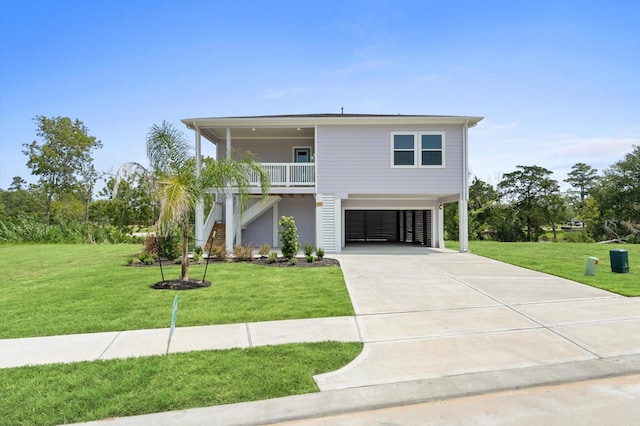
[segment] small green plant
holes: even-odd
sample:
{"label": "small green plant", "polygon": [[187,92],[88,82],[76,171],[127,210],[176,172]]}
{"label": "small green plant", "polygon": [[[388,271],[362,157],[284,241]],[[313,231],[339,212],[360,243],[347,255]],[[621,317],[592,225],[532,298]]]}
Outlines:
{"label": "small green plant", "polygon": [[288,264],[292,266],[297,264],[297,258],[295,257],[291,257],[288,262]]}
{"label": "small green plant", "polygon": [[293,217],[282,216],[278,224],[283,228],[279,232],[281,240],[281,250],[284,257],[290,260],[297,254],[300,248],[298,240],[297,228]]}
{"label": "small green plant", "polygon": [[128,258],[126,262],[127,262],[128,265],[132,265],[134,263],[135,259],[136,258],[130,257],[132,258]]}
{"label": "small green plant", "polygon": [[306,242],[304,245],[304,252],[305,256],[309,256],[313,254],[313,246],[310,242]]}
{"label": "small green plant", "polygon": [[305,257],[308,263],[313,263],[313,262],[315,259],[315,257],[311,254],[307,255],[305,255]]}
{"label": "small green plant", "polygon": [[238,245],[234,245],[234,257],[236,261],[246,261],[250,260],[253,256],[253,246],[249,244],[249,245],[244,246],[237,244]]}
{"label": "small green plant", "polygon": [[193,254],[193,260],[195,263],[199,263],[202,261],[203,257],[203,252],[202,247],[198,246],[197,245],[194,249]]}
{"label": "small green plant", "polygon": [[139,261],[144,263],[146,264],[148,263],[146,263],[148,259],[152,259],[152,257],[149,252],[145,251],[144,251],[139,254],[138,259]]}
{"label": "small green plant", "polygon": [[181,265],[182,263],[182,258],[180,257],[173,259],[173,263],[177,265]]}
{"label": "small green plant", "polygon": [[151,256],[144,258],[143,263],[146,265],[152,265],[154,262],[154,258]]}
{"label": "small green plant", "polygon": [[273,251],[275,252],[271,252],[268,257],[267,262],[268,263],[272,264],[277,262],[278,261],[278,257],[277,252]]}
{"label": "small green plant", "polygon": [[324,257],[325,253],[323,249],[321,248],[317,248],[316,251],[316,257],[321,260]]}
{"label": "small green plant", "polygon": [[267,242],[259,247],[258,254],[263,258],[268,256],[271,251],[271,247]]}

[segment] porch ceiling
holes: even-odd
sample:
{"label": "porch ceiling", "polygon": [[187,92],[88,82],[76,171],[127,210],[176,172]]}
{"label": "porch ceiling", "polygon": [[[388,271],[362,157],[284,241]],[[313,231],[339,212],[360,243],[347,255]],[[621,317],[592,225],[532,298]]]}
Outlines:
{"label": "porch ceiling", "polygon": [[[231,129],[231,140],[250,139],[314,139],[316,129],[312,128],[296,127],[292,128],[288,127],[280,127],[276,128],[270,127],[266,128],[254,127],[235,127]],[[206,127],[200,129],[202,136],[215,143],[226,140],[226,127]]]}

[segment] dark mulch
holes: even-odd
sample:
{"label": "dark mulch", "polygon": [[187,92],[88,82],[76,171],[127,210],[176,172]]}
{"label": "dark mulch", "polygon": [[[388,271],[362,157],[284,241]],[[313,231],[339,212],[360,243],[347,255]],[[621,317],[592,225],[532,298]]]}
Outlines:
{"label": "dark mulch", "polygon": [[339,260],[324,257],[321,259],[317,259],[313,262],[307,262],[306,258],[302,258],[298,257],[296,265],[290,265],[288,260],[284,258],[278,258],[278,261],[273,263],[268,263],[268,258],[255,258],[250,262],[252,263],[275,267],[284,267],[297,268],[301,267],[305,268],[314,267],[339,266]]}
{"label": "dark mulch", "polygon": [[154,289],[169,290],[188,290],[211,286],[211,282],[207,281],[197,281],[195,280],[183,281],[179,280],[171,280],[159,282],[150,286],[150,287]]}
{"label": "dark mulch", "polygon": [[[317,259],[313,262],[307,262],[306,258],[302,257],[297,257],[297,263],[294,265],[290,265],[288,260],[284,258],[278,258],[277,262],[272,263],[268,263],[266,256],[265,258],[254,258],[250,260],[242,261],[238,261],[274,267],[308,268],[311,267],[339,266],[340,265],[338,260],[324,257],[323,259]],[[150,265],[140,262],[125,266],[142,267],[154,266],[158,268],[159,264],[157,261]],[[166,260],[162,259],[162,266],[177,266],[179,265],[170,260]],[[209,260],[209,264],[220,263],[219,259],[213,258]],[[206,263],[205,259],[198,264],[202,265]],[[190,263],[190,265],[195,265],[195,263]]]}

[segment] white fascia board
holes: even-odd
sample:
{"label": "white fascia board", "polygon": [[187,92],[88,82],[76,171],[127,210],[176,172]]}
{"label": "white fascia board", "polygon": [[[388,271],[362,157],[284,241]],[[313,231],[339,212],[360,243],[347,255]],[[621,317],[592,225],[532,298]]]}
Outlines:
{"label": "white fascia board", "polygon": [[368,116],[346,117],[337,116],[325,117],[241,117],[219,118],[194,118],[181,120],[188,128],[227,127],[231,128],[244,127],[307,127],[311,128],[320,125],[394,125],[407,124],[411,125],[426,124],[458,124],[462,125],[468,122],[470,127],[474,126],[485,117],[467,116]]}

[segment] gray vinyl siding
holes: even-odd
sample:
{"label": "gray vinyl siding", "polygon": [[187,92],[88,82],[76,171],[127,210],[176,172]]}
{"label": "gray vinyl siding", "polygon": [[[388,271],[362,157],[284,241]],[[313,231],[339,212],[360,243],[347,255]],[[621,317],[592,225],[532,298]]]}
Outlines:
{"label": "gray vinyl siding", "polygon": [[315,247],[315,198],[311,195],[307,195],[303,196],[299,195],[284,195],[282,200],[278,205],[278,219],[283,216],[293,216],[295,220],[298,232],[300,245],[303,246],[306,241],[311,242]]}
{"label": "gray vinyl siding", "polygon": [[[316,133],[317,193],[385,194],[451,194],[461,192],[463,171],[462,126],[451,125],[388,126],[318,126]],[[426,132],[428,131],[443,131],[445,135],[445,168],[391,168],[391,132]]]}
{"label": "gray vinyl siding", "polygon": [[[293,216],[298,230],[299,240],[301,247],[308,241],[315,245],[315,200],[312,195],[308,194],[304,196],[298,195],[284,195],[282,199],[278,204],[278,220],[283,216]],[[272,244],[273,234],[273,209],[269,209],[262,215],[248,225],[246,229],[242,230],[242,244],[246,244],[252,243],[256,248],[265,243]]]}
{"label": "gray vinyl siding", "polygon": [[[236,153],[236,156],[242,157],[243,153],[248,151],[252,153],[259,162],[266,163],[293,162],[293,147],[311,147],[313,152],[315,151],[314,146],[314,141],[310,139],[286,139],[282,140],[274,139],[240,139],[231,142],[232,151]],[[224,142],[220,142],[217,147],[218,158],[223,158],[226,154],[226,146]]]}
{"label": "gray vinyl siding", "polygon": [[243,245],[253,244],[254,248],[258,248],[265,243],[272,245],[273,241],[272,225],[273,221],[273,209],[271,208],[249,224],[247,225],[246,229],[243,229],[241,235]]}

